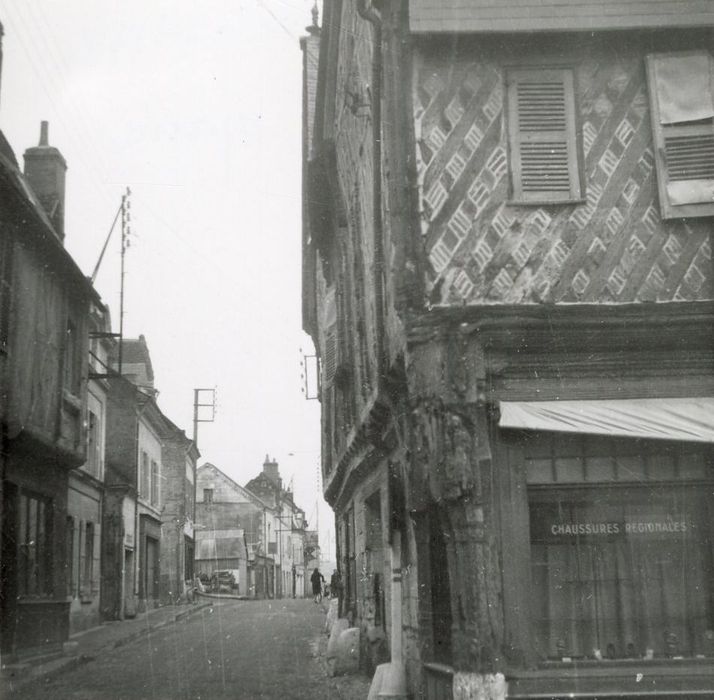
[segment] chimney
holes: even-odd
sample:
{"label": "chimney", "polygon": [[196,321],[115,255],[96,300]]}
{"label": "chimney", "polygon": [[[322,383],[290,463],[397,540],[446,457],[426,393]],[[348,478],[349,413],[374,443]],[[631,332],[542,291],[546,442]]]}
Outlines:
{"label": "chimney", "polygon": [[67,167],[65,159],[57,148],[49,146],[48,137],[48,121],[42,121],[39,145],[27,149],[24,154],[24,174],[30,185],[49,217],[60,239],[64,240],[65,175]]}
{"label": "chimney", "polygon": [[269,478],[280,488],[281,486],[281,480],[277,461],[271,460],[266,453],[265,461],[263,465],[263,473]]}

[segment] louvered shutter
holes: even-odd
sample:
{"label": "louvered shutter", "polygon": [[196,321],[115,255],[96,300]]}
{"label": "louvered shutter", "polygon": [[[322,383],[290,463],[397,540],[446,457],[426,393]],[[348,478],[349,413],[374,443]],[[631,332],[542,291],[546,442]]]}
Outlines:
{"label": "louvered shutter", "polygon": [[573,73],[567,69],[547,69],[541,70],[512,70],[508,76],[508,120],[513,199],[522,202],[543,203],[579,200],[582,196],[579,171],[575,121]]}
{"label": "louvered shutter", "polygon": [[654,54],[647,57],[647,69],[650,94],[651,117],[657,170],[661,215],[663,219],[709,216],[714,215],[714,103],[712,87],[712,58],[707,52],[688,52],[675,54]]}
{"label": "louvered shutter", "polygon": [[335,289],[332,286],[328,291],[324,298],[322,333],[321,376],[321,382],[323,386],[329,386],[333,383],[338,363],[338,346]]}

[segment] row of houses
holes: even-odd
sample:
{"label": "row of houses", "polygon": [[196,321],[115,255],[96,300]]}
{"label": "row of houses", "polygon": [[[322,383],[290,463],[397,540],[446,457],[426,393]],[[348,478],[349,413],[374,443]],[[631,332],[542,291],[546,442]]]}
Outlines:
{"label": "row of houses", "polygon": [[211,463],[203,464],[197,472],[196,574],[207,576],[215,570],[227,569],[237,571],[238,594],[258,598],[303,597],[309,593],[311,571],[320,565],[320,551],[317,531],[309,530],[304,510],[296,505],[291,488],[283,486],[278,463],[266,455],[262,471],[243,487]]}
{"label": "row of houses", "polygon": [[70,634],[109,620],[122,619],[155,605],[178,601],[185,592],[185,581],[193,579],[193,536],[196,446],[158,407],[149,352],[144,338],[119,340],[112,332],[108,308],[64,247],[65,176],[67,165],[60,151],[49,143],[48,123],[42,122],[39,144],[25,151],[22,170],[7,139],[0,133],[0,467],[2,473],[0,551],[0,649],[3,655],[15,655],[60,646]]}
{"label": "row of houses", "polygon": [[392,687],[425,698],[690,696],[714,693],[714,499],[714,278],[711,259],[714,209],[714,9],[711,2],[662,0],[550,2],[546,0],[325,0],[322,27],[312,24],[303,40],[303,325],[314,341],[321,363],[322,463],[325,498],[334,508],[347,615],[359,629],[365,665],[387,662]]}

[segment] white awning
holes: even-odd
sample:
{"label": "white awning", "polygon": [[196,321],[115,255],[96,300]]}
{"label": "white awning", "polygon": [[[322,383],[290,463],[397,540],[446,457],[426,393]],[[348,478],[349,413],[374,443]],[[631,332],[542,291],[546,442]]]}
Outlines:
{"label": "white awning", "polygon": [[504,428],[576,433],[710,443],[714,442],[714,398],[694,398],[609,400],[579,400],[516,402],[501,401],[499,427]]}

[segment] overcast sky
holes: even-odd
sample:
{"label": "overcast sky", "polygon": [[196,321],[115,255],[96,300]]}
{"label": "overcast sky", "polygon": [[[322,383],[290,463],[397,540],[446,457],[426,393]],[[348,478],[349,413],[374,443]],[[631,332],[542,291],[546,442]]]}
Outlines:
{"label": "overcast sky", "polygon": [[[242,484],[260,471],[266,452],[278,459],[284,481],[293,480],[297,500],[314,526],[319,460],[319,404],[301,395],[300,349],[309,354],[312,342],[301,332],[300,259],[301,203],[301,54],[298,41],[310,21],[311,0],[0,0],[0,17],[5,29],[0,110],[0,125],[21,162],[22,152],[39,141],[40,120],[48,120],[50,144],[60,149],[67,161],[66,246],[87,276],[91,274],[126,186],[131,188],[131,228],[134,235],[126,258],[125,336],[146,335],[164,413],[191,435],[193,388],[218,386],[217,421],[199,426],[201,462],[210,461]],[[116,230],[95,285],[111,309],[115,331],[119,323],[119,236]],[[332,513],[321,500],[320,530],[332,523]]]}

